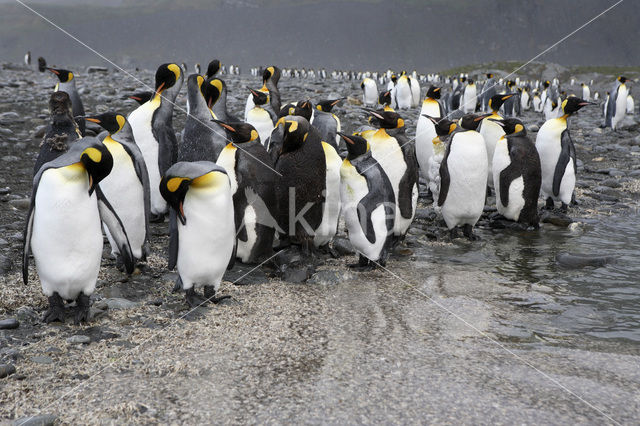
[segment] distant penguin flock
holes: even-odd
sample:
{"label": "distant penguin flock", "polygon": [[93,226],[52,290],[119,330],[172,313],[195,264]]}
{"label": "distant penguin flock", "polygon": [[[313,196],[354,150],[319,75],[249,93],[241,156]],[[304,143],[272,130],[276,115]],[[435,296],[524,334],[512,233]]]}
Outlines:
{"label": "distant penguin flock", "polygon": [[[130,274],[150,256],[150,223],[168,233],[168,268],[179,273],[174,289],[184,291],[186,303],[191,307],[224,299],[218,294],[224,274],[237,262],[261,266],[281,250],[298,249],[301,257],[315,263],[318,254],[337,257],[333,242],[338,233],[345,230],[358,260],[349,266],[360,272],[386,266],[390,256],[402,256],[403,242],[416,216],[419,197],[432,203],[452,239],[462,235],[472,241],[478,238],[473,228],[489,206],[495,212],[490,219],[532,231],[539,228],[541,197],[544,209],[556,209],[563,215],[575,200],[577,153],[571,134],[571,117],[599,98],[584,81],[573,90],[581,96],[565,93],[557,79],[529,81],[496,77],[494,73],[448,77],[404,72],[359,72],[267,67],[251,68],[251,75],[259,85],[247,85],[245,109],[237,116],[227,109],[228,87],[222,76],[241,74],[238,65],[225,66],[217,59],[210,61],[205,71],[198,63],[189,76],[187,65],[167,62],[156,69],[153,86],[125,96],[137,102],[135,110],[86,114],[76,86],[79,75],[66,69],[49,67],[40,56],[37,69],[51,72],[57,80],[49,101],[49,123],[34,167],[33,190],[24,233],[23,280],[28,283],[31,256],[49,306],[43,317],[44,322],[65,321],[65,302],[75,301],[75,322],[88,321],[90,301],[100,268],[104,233],[117,267]],[[282,78],[351,80],[361,99],[345,97],[289,99],[285,104],[278,84]],[[620,75],[603,102],[604,125],[616,131],[634,107],[628,80]],[[341,120],[341,103],[360,105],[361,126],[347,130]],[[173,123],[174,109],[182,86],[186,86],[186,121],[177,138]],[[531,109],[546,119],[533,141],[519,115]],[[415,111],[416,138],[408,137],[406,115]],[[87,126],[101,126],[100,137],[93,137]],[[25,66],[31,67],[31,52],[24,57]]]}

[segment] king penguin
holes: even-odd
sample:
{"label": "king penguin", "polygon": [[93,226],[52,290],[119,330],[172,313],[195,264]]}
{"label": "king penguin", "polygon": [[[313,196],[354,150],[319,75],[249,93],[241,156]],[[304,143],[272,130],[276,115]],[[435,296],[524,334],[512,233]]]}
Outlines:
{"label": "king penguin", "polygon": [[539,218],[537,206],[541,184],[541,168],[539,156],[534,143],[528,138],[526,130],[522,122],[514,117],[494,121],[503,128],[506,134],[499,139],[494,152],[492,169],[496,195],[496,206],[499,214],[509,220],[517,222],[525,226],[537,228],[539,224]]}
{"label": "king penguin", "polygon": [[370,78],[365,78],[361,83],[362,97],[364,106],[374,107],[377,105],[378,97],[377,99],[378,94],[376,81]]}
{"label": "king penguin", "polygon": [[[196,307],[211,301],[215,303],[225,297],[215,298],[225,271],[234,262],[235,234],[234,213],[230,180],[224,169],[220,166],[208,161],[179,162],[168,168],[159,185],[160,192],[175,213],[178,223],[171,231],[171,240],[169,258],[169,270],[177,267],[181,288],[185,290],[186,303],[191,307]],[[197,293],[195,288],[204,288],[204,298]]]}
{"label": "king penguin", "polygon": [[628,91],[626,85],[626,77],[620,76],[617,80],[614,87],[612,89],[607,103],[605,127],[610,127],[614,130],[618,130],[617,129],[624,118],[626,113]]}
{"label": "king penguin", "polygon": [[477,88],[475,83],[473,79],[469,79],[467,84],[464,88],[462,95],[460,107],[464,113],[471,113],[475,112],[476,108],[477,100]]}
{"label": "king penguin", "polygon": [[385,111],[375,111],[367,110],[373,119],[372,124],[379,128],[368,140],[374,159],[378,161],[389,178],[394,190],[396,206],[394,226],[394,237],[395,243],[400,242],[406,234],[414,218],[417,205],[418,191],[418,165],[415,152],[415,145],[409,142],[404,132],[404,121],[398,113]]}
{"label": "king penguin", "polygon": [[[281,96],[278,87],[278,83],[281,76],[281,72],[280,68],[273,66],[268,66],[263,73],[263,87],[259,90],[269,94],[270,104],[275,113],[279,115],[281,108]],[[253,97],[250,93],[245,108],[245,122],[247,117],[248,111],[254,107],[253,101]]]}
{"label": "king penguin", "polygon": [[318,229],[322,221],[326,178],[326,161],[323,146],[316,129],[312,127],[304,117],[296,116],[286,116],[281,119],[276,127],[283,127],[283,136],[282,147],[275,163],[275,169],[281,176],[276,187],[276,194],[278,205],[278,223],[283,234],[280,238],[301,245],[305,253],[309,254],[313,243],[314,230]]}
{"label": "king penguin", "polygon": [[254,107],[247,112],[246,122],[251,125],[257,130],[263,146],[268,146],[269,140],[275,124],[277,117],[270,105],[268,92],[258,91],[249,88],[253,98]]}
{"label": "king penguin", "polygon": [[462,226],[464,235],[471,240],[477,239],[473,233],[473,228],[482,214],[485,201],[488,163],[485,143],[481,135],[473,130],[461,130],[452,122],[445,119],[439,119],[436,129],[448,129],[443,132],[439,130],[439,135],[449,133],[447,149],[440,165],[440,190],[438,198],[438,205],[449,230],[454,238],[458,226]]}
{"label": "king penguin", "polygon": [[210,78],[205,81],[207,83],[205,92],[210,92],[208,99],[212,102],[209,106],[218,120],[238,122],[240,120],[227,111],[227,93],[228,91],[226,83],[222,80],[218,78]]}
{"label": "king penguin", "polygon": [[504,135],[504,129],[494,121],[502,119],[498,112],[505,101],[513,96],[513,94],[508,94],[506,95],[494,95],[489,101],[487,105],[491,112],[491,114],[481,121],[478,131],[484,140],[486,148],[485,150],[487,157],[488,170],[487,179],[487,185],[492,188],[494,184],[493,179],[492,167],[493,155],[497,141],[500,137]]}
{"label": "king penguin", "polygon": [[217,120],[215,121],[227,134],[230,142],[223,150],[217,160],[217,164],[225,169],[230,179],[234,208],[234,217],[237,239],[237,248],[236,257],[244,263],[258,263],[272,256],[273,250],[274,234],[277,228],[276,217],[278,216],[275,210],[277,206],[275,187],[278,179],[273,162],[260,140],[258,131],[250,124],[238,122],[234,123],[227,123]]}
{"label": "king penguin", "polygon": [[174,102],[183,84],[183,75],[179,66],[173,63],[168,63],[159,66],[155,75],[155,93],[152,99],[139,107],[130,114],[127,119],[132,128],[135,140],[142,152],[148,170],[150,185],[150,201],[151,205],[150,216],[150,222],[158,222],[163,220],[168,206],[158,190],[161,177],[171,165],[177,161],[178,147],[172,120]]}
{"label": "king penguin", "polygon": [[582,99],[584,99],[586,101],[590,101],[590,89],[588,85],[584,83],[581,83],[582,91]]}
{"label": "king penguin", "polygon": [[411,83],[407,75],[403,74],[398,79],[394,89],[395,91],[395,103],[399,109],[407,109],[411,108],[412,104],[412,100]]}
{"label": "king penguin", "polygon": [[445,115],[442,106],[438,100],[441,96],[441,88],[432,86],[428,90],[426,97],[423,102],[416,128],[415,145],[416,156],[421,171],[424,177],[427,177],[428,166],[430,157],[433,155],[433,146],[432,142],[436,135],[435,126],[429,117],[439,118]]}
{"label": "king penguin", "polygon": [[577,167],[575,147],[571,138],[568,126],[568,117],[583,107],[592,103],[573,96],[564,100],[561,105],[563,113],[561,117],[548,120],[540,128],[537,134],[535,145],[539,155],[541,165],[542,177],[541,192],[546,201],[546,208],[553,209],[555,201],[561,201],[561,210],[566,212],[568,206],[572,199],[575,184]]}
{"label": "king penguin", "polygon": [[75,322],[80,323],[88,320],[91,295],[94,291],[102,257],[103,241],[101,221],[108,226],[118,245],[128,273],[133,272],[134,262],[126,233],[120,220],[97,184],[110,173],[114,161],[108,150],[97,138],[87,137],[75,142],[66,153],[47,163],[38,171],[33,181],[33,190],[24,233],[23,261],[22,270],[24,283],[28,284],[29,253],[32,252],[43,292],[48,297],[49,307],[42,318],[46,323],[65,320],[64,300],[76,300]]}
{"label": "king penguin", "polygon": [[184,162],[207,161],[215,162],[227,143],[225,133],[209,120],[216,117],[209,108],[217,99],[220,93],[220,86],[206,83],[204,77],[193,73],[187,79],[187,94],[189,105],[189,111],[186,118],[182,140],[178,147],[178,161]]}
{"label": "king penguin", "polygon": [[345,98],[339,98],[339,99],[320,100],[316,106],[311,124],[318,130],[321,140],[329,144],[337,151],[340,138],[337,133],[341,131],[341,123],[339,118],[332,111],[335,106]]}
{"label": "king penguin", "polygon": [[213,59],[215,60],[210,61],[208,65],[205,77],[206,79],[210,79],[216,76],[218,72],[219,72],[221,67],[221,62],[217,59]]}
{"label": "king penguin", "polygon": [[488,105],[489,100],[496,94],[496,82],[493,73],[487,73],[486,75],[487,79],[484,84],[483,89],[481,93],[482,101],[482,111],[486,112],[491,109]]}
{"label": "king penguin", "polygon": [[[150,191],[148,173],[141,151],[135,142],[131,128],[123,115],[111,112],[85,118],[86,120],[98,124],[108,131],[109,135],[104,138],[103,143],[107,148],[113,159],[113,167],[110,174],[102,180],[100,185],[102,190],[121,220],[129,239],[131,250],[135,260],[145,260],[150,251],[148,241],[149,235]],[[105,225],[105,231],[112,249],[112,254],[117,260],[117,264],[121,264],[122,260],[118,244]]]}
{"label": "king penguin", "polygon": [[71,144],[81,137],[77,123],[74,119],[71,112],[72,105],[69,96],[66,92],[53,92],[50,97],[49,103],[50,121],[46,129],[34,167],[34,176],[42,165],[56,158],[66,152]]}
{"label": "king penguin", "polygon": [[77,121],[81,136],[84,136],[85,132],[85,123],[83,117],[85,113],[82,102],[78,93],[75,82],[74,74],[70,71],[64,69],[48,68],[49,71],[56,75],[59,81],[56,85],[54,91],[62,91],[68,93],[72,104],[72,113],[76,121]]}
{"label": "king penguin", "polygon": [[348,154],[341,166],[340,171],[341,182],[340,187],[340,193],[345,222],[350,242],[359,255],[359,263],[351,266],[361,269],[373,269],[377,263],[384,266],[393,242],[393,235],[395,208],[395,197],[392,185],[383,169],[373,157],[368,143],[364,138],[355,135],[351,136],[340,133],[347,146]]}

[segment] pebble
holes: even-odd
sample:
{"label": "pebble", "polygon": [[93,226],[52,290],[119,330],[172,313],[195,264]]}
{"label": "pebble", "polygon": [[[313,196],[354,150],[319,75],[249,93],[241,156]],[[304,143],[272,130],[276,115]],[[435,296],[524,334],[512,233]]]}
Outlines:
{"label": "pebble", "polygon": [[42,356],[35,356],[31,358],[31,361],[38,364],[51,364],[54,362],[52,358],[48,356]]}
{"label": "pebble", "polygon": [[20,323],[17,319],[13,318],[6,318],[8,319],[0,320],[0,329],[14,329],[18,328]]}
{"label": "pebble", "polygon": [[317,272],[309,278],[307,282],[312,284],[327,285],[334,285],[349,279],[351,274],[347,273],[343,273],[336,271],[326,270],[322,270]]}
{"label": "pebble", "polygon": [[39,320],[39,316],[35,310],[28,306],[23,306],[17,309],[16,314],[17,318],[22,322],[36,322]]}
{"label": "pebble", "polygon": [[311,267],[307,266],[303,266],[301,267],[294,267],[285,269],[285,270],[282,276],[282,280],[291,283],[301,283],[306,281],[311,276],[313,271]]}
{"label": "pebble", "polygon": [[16,367],[11,364],[0,364],[0,378],[3,378],[15,373],[16,371]]}
{"label": "pebble", "polygon": [[20,351],[14,348],[6,347],[1,349],[0,350],[0,356],[6,359],[11,359],[15,361],[16,360],[22,357],[22,355]]}
{"label": "pebble", "polygon": [[6,195],[10,193],[11,193],[11,189],[8,187],[3,187],[5,188],[0,188],[0,195]]}
{"label": "pebble", "polygon": [[30,198],[22,198],[20,199],[14,199],[9,201],[9,205],[10,204],[17,209],[26,210],[29,208],[30,204]]}
{"label": "pebble", "polygon": [[67,343],[74,344],[86,344],[90,343],[91,340],[89,336],[83,335],[74,335],[66,339]]}
{"label": "pebble", "polygon": [[349,255],[353,255],[355,252],[352,245],[348,239],[341,237],[335,237],[332,245],[334,250],[338,252],[341,256]]}
{"label": "pebble", "polygon": [[600,181],[600,185],[605,186],[612,188],[617,188],[621,187],[621,185],[618,180],[613,178],[608,178],[610,179],[606,179],[601,182]]}
{"label": "pebble", "polygon": [[12,262],[10,258],[6,256],[2,255],[0,255],[0,276],[7,274],[11,269],[12,267]]}
{"label": "pebble", "polygon": [[561,253],[556,256],[556,262],[563,267],[572,268],[580,268],[588,266],[600,267],[610,263],[614,263],[616,258],[608,256],[576,254],[566,253]]}
{"label": "pebble", "polygon": [[18,419],[13,422],[13,426],[53,426],[59,418],[53,414],[44,414],[41,415],[25,417]]}

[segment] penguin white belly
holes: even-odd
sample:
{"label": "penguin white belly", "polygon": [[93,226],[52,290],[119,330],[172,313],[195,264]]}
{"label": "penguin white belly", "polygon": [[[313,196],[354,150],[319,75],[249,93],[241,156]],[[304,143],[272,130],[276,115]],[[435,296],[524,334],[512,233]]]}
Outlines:
{"label": "penguin white belly", "polygon": [[[425,114],[435,118],[441,118],[441,115],[439,103],[435,100],[431,99],[428,99],[423,102],[421,109],[420,114],[421,115]],[[425,116],[421,118],[426,118]]]}
{"label": "penguin white belly", "polygon": [[435,154],[429,158],[428,166],[428,170],[429,188],[431,190],[433,198],[433,207],[436,212],[440,212],[440,207],[437,205],[440,191],[440,186],[441,180],[440,176],[439,171],[444,154]]}
{"label": "penguin white belly", "polygon": [[[104,143],[113,157],[113,167],[110,174],[100,182],[100,188],[122,222],[128,237],[133,255],[139,260],[142,256],[142,248],[145,242],[146,227],[145,222],[144,190],[135,170],[133,162],[123,147],[118,143],[105,139]],[[119,249],[106,225],[103,226],[112,250],[112,255],[119,254]]]}
{"label": "penguin white belly", "polygon": [[257,240],[257,231],[256,227],[257,221],[257,215],[255,209],[252,205],[248,205],[245,210],[243,217],[243,222],[246,232],[247,238],[246,242],[239,239],[237,241],[237,248],[236,257],[240,258],[242,262],[247,263],[250,258],[252,250]]}
{"label": "penguin white belly", "polygon": [[570,159],[565,169],[561,183],[558,197],[554,197],[555,200],[559,200],[568,206],[570,204],[575,186],[576,179],[574,169],[574,164],[572,159]]}
{"label": "penguin white belly", "polygon": [[[494,153],[497,142],[505,133],[501,126],[491,121],[487,118],[484,118],[481,124],[480,133],[484,139],[488,166],[488,170],[487,185],[493,188],[494,186],[492,167]],[[491,116],[490,119],[503,119],[499,116]]]}
{"label": "penguin white belly", "polygon": [[131,113],[128,118],[129,124],[131,125],[135,141],[141,151],[146,164],[149,178],[150,192],[150,209],[152,214],[164,214],[167,210],[167,206],[166,202],[160,193],[159,186],[161,178],[158,159],[159,157],[159,145],[153,134],[152,127],[152,119],[154,111],[160,106],[159,96],[157,100],[153,99],[142,105]]}
{"label": "penguin white belly", "polygon": [[447,161],[447,166],[450,177],[450,182],[446,198],[441,208],[442,215],[449,229],[458,226],[468,224],[473,226],[480,217],[483,211],[485,199],[488,168],[488,164],[485,146],[481,137],[477,132],[467,131],[454,136]]}
{"label": "penguin white belly", "polygon": [[[332,114],[332,115],[336,122],[336,132],[342,132],[341,122],[339,118],[339,117],[334,114]],[[341,136],[340,138],[339,134],[336,134],[335,139],[335,146],[338,147],[340,146]]]}
{"label": "penguin white belly", "polygon": [[368,258],[375,261],[379,260],[383,248],[389,231],[391,231],[386,229],[386,222],[384,205],[377,206],[371,213],[371,219],[374,231],[375,238],[373,244],[368,240],[363,227],[366,229],[366,222],[362,225],[358,214],[358,203],[368,194],[369,190],[366,179],[358,173],[356,169],[346,161],[341,168],[341,182],[340,193],[346,227],[348,232],[349,239],[355,249]]}
{"label": "penguin white belly", "polygon": [[246,122],[248,117],[249,111],[251,111],[254,107],[255,109],[255,104],[253,100],[253,96],[250,94],[247,99],[246,105],[245,106],[244,117],[244,121]]}
{"label": "penguin white belly", "polygon": [[477,91],[475,85],[469,85],[465,88],[463,97],[462,108],[463,112],[468,113],[473,113],[475,110],[477,102]]}
{"label": "penguin white belly", "polygon": [[616,130],[622,122],[626,114],[627,102],[627,91],[625,87],[621,85],[618,90],[618,96],[616,99],[616,105],[615,114],[612,119],[612,129]]}
{"label": "penguin white belly", "polygon": [[521,103],[521,109],[524,110],[529,110],[530,108],[530,103],[529,101],[530,97],[528,93],[528,92],[523,90],[520,101]]}
{"label": "penguin white belly", "polygon": [[416,107],[419,105],[420,99],[421,90],[420,87],[418,80],[416,78],[412,78],[411,80],[411,84],[410,88],[412,97],[411,107]]}
{"label": "penguin white belly", "polygon": [[394,190],[395,204],[394,234],[401,235],[406,230],[412,221],[412,219],[406,219],[402,217],[399,207],[399,192],[400,182],[405,173],[407,168],[402,151],[395,139],[389,136],[386,132],[380,130],[373,134],[369,142],[373,158],[381,165],[387,176]]}
{"label": "penguin white belly", "polygon": [[186,219],[186,226],[179,222],[179,248],[177,262],[177,268],[185,290],[194,287],[198,288],[205,285],[212,286],[217,290],[230,260],[235,242],[235,229],[233,213],[233,203],[229,189],[224,190],[204,188],[200,189],[190,187],[182,204]]}
{"label": "penguin white belly", "polygon": [[264,109],[260,107],[255,107],[248,112],[246,122],[254,126],[259,135],[261,143],[264,145],[270,136],[274,128],[274,124],[268,112]]}
{"label": "penguin white belly", "polygon": [[49,169],[43,173],[37,190],[31,244],[31,248],[44,295],[51,296],[55,291],[64,299],[70,300],[76,298],[80,292],[90,296],[94,290],[100,266],[103,244],[100,218],[95,194],[88,196],[89,182],[85,169],[78,166],[69,166],[61,169]]}
{"label": "penguin white belly", "polygon": [[541,101],[539,97],[535,95],[532,102],[535,113],[536,112],[541,112]]}
{"label": "penguin white belly", "polygon": [[632,115],[634,114],[634,109],[635,105],[634,104],[634,100],[632,96],[628,94],[627,98],[626,109],[626,113]]}
{"label": "penguin white belly", "polygon": [[427,177],[427,173],[429,165],[429,160],[433,154],[433,140],[437,135],[434,124],[431,120],[421,115],[418,119],[417,127],[416,129],[415,144],[416,154],[422,176]]}
{"label": "penguin white belly", "polygon": [[[562,197],[553,195],[553,183],[556,165],[559,159],[561,152],[561,136],[562,132],[566,127],[566,123],[562,123],[560,119],[554,119],[546,122],[541,126],[537,135],[535,145],[539,155],[541,166],[541,174],[542,178],[541,191],[545,199],[550,197],[555,201],[561,200]],[[561,189],[560,193],[562,194],[562,184],[569,185],[572,179],[565,173],[561,185]],[[573,163],[570,159],[567,169],[571,166],[570,175],[574,175],[573,170]],[[575,185],[575,176],[573,176],[573,182]],[[571,199],[571,194],[569,194],[569,203]],[[567,183],[563,181],[568,178]]]}
{"label": "penguin white belly", "polygon": [[342,160],[339,156],[334,148],[326,142],[322,142],[326,160],[325,201],[323,205],[323,212],[321,224],[315,231],[314,240],[314,244],[317,248],[330,242],[336,234],[341,207],[340,200],[340,171]]}
{"label": "penguin white belly", "polygon": [[411,89],[406,78],[401,78],[398,82],[396,86],[396,97],[397,107],[400,109],[407,109],[411,108],[412,98]]}
{"label": "penguin white belly", "polygon": [[590,91],[589,87],[585,86],[583,86],[582,93],[582,99],[584,99],[586,101],[590,101]]}
{"label": "penguin white belly", "polygon": [[363,81],[363,102],[364,106],[376,106],[378,99],[377,86],[374,80],[368,78]]}
{"label": "penguin white belly", "polygon": [[503,139],[498,141],[494,155],[492,168],[494,176],[493,178],[496,196],[496,206],[499,213],[508,219],[515,221],[519,218],[520,212],[524,206],[525,202],[523,197],[524,185],[523,177],[521,176],[510,182],[509,189],[509,194],[508,205],[505,206],[501,198],[500,193],[501,189],[500,184],[500,173],[512,163],[509,154],[507,141]]}

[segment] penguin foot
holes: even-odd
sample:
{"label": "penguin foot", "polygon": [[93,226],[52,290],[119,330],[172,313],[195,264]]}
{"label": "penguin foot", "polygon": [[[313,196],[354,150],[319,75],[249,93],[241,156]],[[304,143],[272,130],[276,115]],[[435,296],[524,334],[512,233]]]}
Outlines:
{"label": "penguin foot", "polygon": [[204,291],[204,298],[209,302],[214,303],[212,304],[217,304],[226,299],[230,299],[232,297],[229,295],[215,297],[216,291],[214,286],[204,286],[203,293]]}
{"label": "penguin foot", "polygon": [[454,227],[449,230],[449,236],[451,240],[458,238],[458,227]]}
{"label": "penguin foot", "polygon": [[544,209],[548,210],[552,210],[556,207],[555,206],[553,199],[550,197],[549,196],[546,200],[546,205],[545,203]]}
{"label": "penguin foot", "polygon": [[190,287],[192,288],[187,289],[185,293],[185,299],[190,308],[194,308],[208,304],[208,299],[204,298],[197,293],[195,291],[194,287]]}
{"label": "penguin foot", "polygon": [[88,322],[90,304],[90,300],[89,296],[81,292],[78,296],[76,300],[76,306],[75,310],[74,321],[76,325],[80,324],[82,322]]}
{"label": "penguin foot", "polygon": [[339,253],[331,247],[330,247],[329,243],[319,247],[319,250],[324,253],[329,255],[333,258],[339,258]]}
{"label": "penguin foot", "polygon": [[376,264],[375,263],[364,256],[363,255],[359,255],[359,259],[358,263],[348,265],[349,268],[354,270],[355,271],[362,272],[374,270],[376,268]]}
{"label": "penguin foot", "polygon": [[150,213],[149,217],[149,221],[152,223],[160,223],[164,221],[165,215],[166,214],[158,214]]}
{"label": "penguin foot", "polygon": [[471,241],[476,241],[480,239],[478,236],[473,233],[473,226],[468,224],[467,224],[463,226],[463,232],[464,236],[468,238]]}
{"label": "penguin foot", "polygon": [[119,254],[116,255],[115,265],[117,269],[121,272],[123,272],[125,271],[125,267],[124,262],[121,255]]}
{"label": "penguin foot", "polygon": [[181,276],[178,276],[171,291],[171,293],[176,293],[182,290],[183,288],[182,281],[180,277]]}
{"label": "penguin foot", "polygon": [[561,205],[560,209],[559,209],[561,213],[567,213],[568,211],[568,205],[563,202]]}
{"label": "penguin foot", "polygon": [[49,309],[44,313],[43,317],[43,321],[48,324],[52,322],[57,321],[64,323],[65,321],[65,312],[63,299],[59,295],[57,292],[54,292],[52,296],[48,297],[49,305]]}

